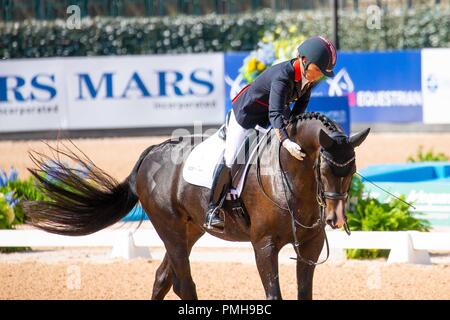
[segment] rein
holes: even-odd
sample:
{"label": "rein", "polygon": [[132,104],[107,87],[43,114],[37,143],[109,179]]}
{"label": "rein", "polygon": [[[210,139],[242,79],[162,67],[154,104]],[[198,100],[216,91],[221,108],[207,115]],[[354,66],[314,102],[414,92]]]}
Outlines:
{"label": "rein", "polygon": [[[325,218],[326,199],[339,200],[346,200],[348,196],[348,192],[342,193],[324,191],[323,184],[321,178],[320,166],[322,157],[327,161],[329,161],[334,165],[341,167],[344,167],[354,160],[354,157],[343,164],[336,163],[324,155],[321,149],[319,156],[314,165],[314,170],[317,189],[316,196],[320,209],[320,215],[316,222],[309,226],[307,226],[301,223],[295,218],[295,214],[291,208],[290,208],[288,195],[286,189],[288,189],[292,197],[294,195],[285,172],[282,167],[280,154],[281,152],[281,142],[278,148],[278,163],[280,168],[283,185],[283,191],[286,203],[286,207],[279,204],[270,197],[266,192],[262,184],[260,172],[260,158],[258,153],[257,160],[257,180],[260,188],[267,199],[276,206],[281,209],[289,212],[291,219],[291,227],[294,241],[293,246],[298,258],[290,258],[295,260],[299,260],[306,264],[313,266],[319,265],[324,263],[328,260],[330,252],[328,239],[325,230],[326,223]],[[296,234],[297,226],[301,227],[304,229],[314,229],[320,227],[324,233],[327,251],[326,257],[323,261],[315,262],[309,259],[303,258],[299,251],[300,243]],[[349,236],[350,234],[350,229],[345,221],[344,229]]]}
{"label": "rein", "polygon": [[[290,258],[294,260],[299,260],[308,265],[313,266],[319,265],[324,263],[328,260],[330,252],[328,238],[325,229],[326,224],[324,220],[325,220],[325,212],[326,204],[322,187],[322,183],[319,183],[320,179],[320,155],[318,158],[315,165],[314,169],[317,188],[317,192],[316,197],[320,208],[320,212],[318,220],[310,226],[306,226],[302,224],[295,219],[295,215],[289,205],[289,201],[288,196],[286,190],[286,185],[291,195],[294,195],[285,172],[282,167],[280,154],[281,152],[281,143],[278,152],[278,160],[283,180],[283,189],[287,205],[291,218],[291,228],[294,241],[294,249],[297,255],[297,258]],[[325,241],[327,250],[327,254],[324,260],[319,262],[315,262],[309,259],[303,258],[299,250],[300,244],[298,239],[296,231],[297,229],[296,225],[297,225],[305,229],[314,229],[320,226],[325,236]]]}

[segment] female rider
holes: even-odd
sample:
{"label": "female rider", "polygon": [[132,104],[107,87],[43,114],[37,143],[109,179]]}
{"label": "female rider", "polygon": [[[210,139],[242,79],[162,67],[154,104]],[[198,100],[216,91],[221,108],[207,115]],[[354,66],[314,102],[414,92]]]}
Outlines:
{"label": "female rider", "polygon": [[[262,127],[272,126],[283,147],[287,149],[293,157],[301,161],[305,155],[299,145],[295,142],[290,140],[285,128],[286,123],[289,118],[305,111],[308,104],[313,86],[324,77],[334,77],[333,69],[336,63],[336,50],[332,43],[323,37],[318,36],[307,39],[297,47],[297,58],[277,64],[266,70],[256,78],[253,82],[242,89],[232,101],[232,109],[227,130],[224,157],[225,163],[219,164],[215,171],[210,198],[209,208],[206,214],[205,228],[221,232],[224,227],[224,222],[219,214],[221,200],[227,194],[231,181],[231,167],[236,158],[238,149],[251,129],[258,125]],[[292,112],[289,105],[295,101]]]}

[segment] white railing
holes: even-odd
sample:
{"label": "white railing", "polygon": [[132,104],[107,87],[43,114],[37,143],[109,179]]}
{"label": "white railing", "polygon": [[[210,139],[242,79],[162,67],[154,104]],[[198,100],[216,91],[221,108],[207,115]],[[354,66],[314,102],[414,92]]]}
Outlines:
{"label": "white railing", "polygon": [[[140,229],[136,231],[107,229],[88,236],[73,237],[56,235],[33,229],[34,230],[0,230],[0,247],[30,247],[34,248],[51,247],[112,247],[111,256],[129,259],[136,257],[142,257],[151,258],[149,247],[163,247],[163,243],[154,229]],[[390,249],[388,263],[411,263],[430,264],[430,259],[428,251],[450,251],[450,232],[418,232],[414,231],[396,232],[354,231],[350,236],[340,231],[327,231],[331,249]],[[247,242],[229,242],[211,236],[207,234],[197,242],[196,247],[211,248],[251,248],[251,244]]]}

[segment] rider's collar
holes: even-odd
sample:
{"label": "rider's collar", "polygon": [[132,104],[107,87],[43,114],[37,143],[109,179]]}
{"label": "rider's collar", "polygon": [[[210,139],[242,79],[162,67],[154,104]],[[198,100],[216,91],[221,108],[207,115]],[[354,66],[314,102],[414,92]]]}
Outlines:
{"label": "rider's collar", "polygon": [[294,78],[295,82],[297,82],[301,81],[302,77],[300,66],[300,60],[301,59],[297,58],[294,63],[293,65],[294,69]]}
{"label": "rider's collar", "polygon": [[310,82],[304,75],[301,71],[300,64],[301,62],[299,58],[297,58],[294,63],[293,65],[294,69],[294,80],[298,85],[300,82],[300,88],[302,92],[305,88]]}

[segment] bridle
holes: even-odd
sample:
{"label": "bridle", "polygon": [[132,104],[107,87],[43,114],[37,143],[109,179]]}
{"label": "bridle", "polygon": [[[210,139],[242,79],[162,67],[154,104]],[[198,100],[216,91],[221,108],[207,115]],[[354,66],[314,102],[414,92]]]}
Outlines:
{"label": "bridle", "polygon": [[327,157],[322,148],[314,166],[315,172],[315,178],[317,183],[318,189],[317,193],[319,205],[324,199],[339,200],[347,200],[348,196],[348,192],[338,192],[324,191],[321,175],[320,169],[321,163],[321,159],[324,158],[328,162],[335,166],[342,168],[346,167],[348,165],[355,160],[355,155],[350,159],[344,163],[338,163],[331,159],[332,158]]}
{"label": "bridle", "polygon": [[[280,205],[273,200],[265,191],[261,181],[259,155],[257,157],[257,181],[264,195],[277,207],[290,213],[293,238],[294,240],[293,245],[297,255],[297,258],[290,258],[295,260],[299,260],[311,266],[319,265],[324,263],[328,260],[330,251],[328,239],[325,230],[326,223],[325,218],[326,199],[337,200],[346,200],[348,197],[348,192],[337,192],[325,191],[324,188],[321,177],[321,171],[320,169],[322,158],[333,165],[341,168],[345,167],[355,160],[355,156],[343,163],[337,163],[326,155],[324,153],[322,147],[314,165],[315,178],[317,187],[316,198],[319,205],[320,211],[319,217],[316,222],[309,226],[304,225],[297,220],[294,213],[289,204],[289,200],[286,189],[288,189],[292,197],[294,195],[285,172],[282,167],[280,154],[281,150],[281,143],[279,143],[278,160],[283,184],[283,188],[286,205],[286,207]],[[296,232],[297,226],[301,227],[304,229],[314,229],[318,228],[324,232],[327,251],[326,257],[323,261],[317,262],[303,258],[299,251],[300,243],[298,240]],[[350,235],[350,230],[346,221],[345,220],[344,228],[347,234]]]}
{"label": "bridle", "polygon": [[[342,200],[346,201],[348,198],[348,191],[344,192],[338,192],[324,191],[323,183],[322,182],[320,169],[321,163],[321,159],[324,158],[328,162],[337,167],[342,168],[346,167],[355,160],[355,155],[344,163],[339,163],[335,161],[326,155],[323,149],[321,148],[319,156],[316,161],[315,166],[314,164],[315,170],[315,177],[317,185],[317,199],[319,204],[323,210],[326,208],[326,203],[325,199],[336,200]],[[344,230],[349,236],[351,233],[350,229],[346,220],[344,224]]]}

